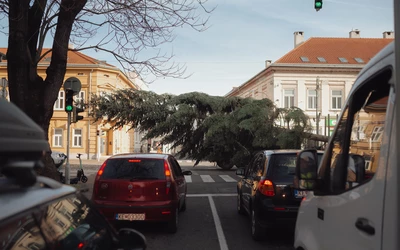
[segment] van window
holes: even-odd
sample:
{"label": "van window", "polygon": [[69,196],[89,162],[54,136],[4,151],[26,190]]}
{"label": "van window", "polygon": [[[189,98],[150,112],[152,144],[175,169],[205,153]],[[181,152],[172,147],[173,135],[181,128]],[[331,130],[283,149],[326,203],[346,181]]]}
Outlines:
{"label": "van window", "polygon": [[[348,105],[346,106],[327,152],[331,155],[330,160],[327,157],[321,165],[324,178],[329,178],[330,190],[334,192],[340,192],[357,186],[372,178],[378,167],[378,161],[380,156],[382,141],[385,130],[385,120],[390,90],[389,80],[391,75],[390,70],[382,73],[369,82],[361,86],[349,99]],[[365,161],[365,164],[357,160],[357,166],[363,165],[364,169],[361,172],[360,167],[356,167],[353,156],[359,157]],[[363,171],[365,171],[361,179],[359,174]],[[348,176],[344,181],[345,176]]]}
{"label": "van window", "polygon": [[165,179],[164,160],[160,159],[151,159],[129,158],[122,158],[118,159],[108,159],[102,175],[101,174],[101,179],[161,179]]}

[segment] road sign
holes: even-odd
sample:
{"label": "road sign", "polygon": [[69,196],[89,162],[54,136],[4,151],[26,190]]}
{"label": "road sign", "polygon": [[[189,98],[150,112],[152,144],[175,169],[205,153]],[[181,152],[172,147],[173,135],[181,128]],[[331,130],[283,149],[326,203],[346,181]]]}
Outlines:
{"label": "road sign", "polygon": [[81,89],[81,83],[79,79],[75,77],[69,77],[64,83],[64,90],[71,90],[73,91],[73,95],[78,95]]}

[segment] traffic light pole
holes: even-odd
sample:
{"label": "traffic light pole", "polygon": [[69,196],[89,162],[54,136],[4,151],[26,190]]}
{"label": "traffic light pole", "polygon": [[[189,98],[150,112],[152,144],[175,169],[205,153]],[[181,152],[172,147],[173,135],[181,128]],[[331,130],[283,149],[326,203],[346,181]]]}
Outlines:
{"label": "traffic light pole", "polygon": [[65,184],[70,184],[70,168],[69,157],[70,139],[70,132],[71,116],[71,112],[68,112],[67,115],[68,115],[67,126],[67,156],[65,168]]}

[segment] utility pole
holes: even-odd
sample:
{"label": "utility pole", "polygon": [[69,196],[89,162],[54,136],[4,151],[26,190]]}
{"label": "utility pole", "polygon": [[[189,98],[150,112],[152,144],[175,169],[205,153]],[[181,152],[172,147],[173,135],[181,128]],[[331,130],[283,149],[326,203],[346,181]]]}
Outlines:
{"label": "utility pole", "polygon": [[318,95],[320,87],[320,81],[319,76],[317,76],[316,83],[316,120],[315,118],[316,124],[316,134],[319,135],[319,118],[318,107],[319,97]]}

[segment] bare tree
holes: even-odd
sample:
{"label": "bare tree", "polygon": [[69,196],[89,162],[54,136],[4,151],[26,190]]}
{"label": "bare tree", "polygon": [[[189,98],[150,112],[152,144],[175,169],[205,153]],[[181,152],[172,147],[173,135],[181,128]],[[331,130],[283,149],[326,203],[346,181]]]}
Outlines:
{"label": "bare tree", "polygon": [[[206,30],[207,16],[213,11],[206,9],[205,0],[0,0],[0,14],[2,19],[8,20],[8,32],[5,25],[3,32],[8,35],[7,63],[10,99],[43,128],[47,135],[50,122],[53,112],[53,106],[63,82],[66,71],[68,50],[79,50],[94,49],[110,53],[120,64],[124,70],[136,72],[143,77],[147,75],[175,77],[184,77],[185,69],[182,65],[174,64],[171,60],[172,56],[161,53],[160,46],[175,39],[174,28],[187,26],[199,31]],[[40,174],[57,179],[56,172],[49,153],[45,155],[44,160],[46,167]],[[46,75],[44,79],[38,75],[37,70],[38,63],[51,51],[51,61],[46,71]],[[52,49],[44,52],[43,47],[46,39],[52,41]],[[144,58],[142,51],[155,51],[154,55]],[[74,42],[75,49],[69,49],[68,44]],[[202,20],[201,13],[205,13],[206,18]]]}

